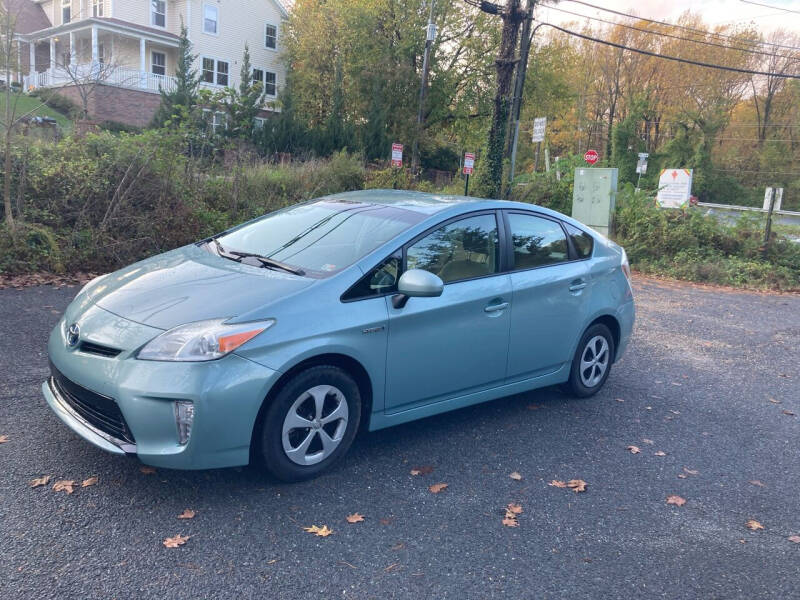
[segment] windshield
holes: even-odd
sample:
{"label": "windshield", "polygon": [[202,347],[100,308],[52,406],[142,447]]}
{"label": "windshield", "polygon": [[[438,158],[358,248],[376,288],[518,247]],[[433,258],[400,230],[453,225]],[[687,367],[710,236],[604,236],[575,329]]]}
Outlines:
{"label": "windshield", "polygon": [[322,200],[284,209],[247,224],[217,238],[224,246],[225,252],[240,252],[256,254],[289,265],[300,268],[309,275],[316,277],[328,276],[354,263],[423,218],[419,213],[383,205],[374,205],[342,201]]}

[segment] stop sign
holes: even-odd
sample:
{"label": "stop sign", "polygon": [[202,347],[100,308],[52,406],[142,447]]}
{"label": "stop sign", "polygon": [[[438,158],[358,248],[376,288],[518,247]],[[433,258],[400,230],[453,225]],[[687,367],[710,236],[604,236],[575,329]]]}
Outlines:
{"label": "stop sign", "polygon": [[584,155],[584,160],[591,165],[594,165],[599,159],[599,154],[594,150],[589,149]]}

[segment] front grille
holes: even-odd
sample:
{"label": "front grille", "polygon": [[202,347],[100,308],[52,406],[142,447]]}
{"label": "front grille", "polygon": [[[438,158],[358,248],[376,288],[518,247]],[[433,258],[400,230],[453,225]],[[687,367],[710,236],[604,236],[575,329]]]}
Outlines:
{"label": "front grille", "polygon": [[101,356],[111,358],[115,357],[120,354],[121,350],[83,340],[79,346],[78,350],[82,352]]}
{"label": "front grille", "polygon": [[75,412],[96,428],[119,440],[133,444],[135,441],[117,404],[113,399],[93,392],[68,379],[51,363],[51,370],[54,387]]}

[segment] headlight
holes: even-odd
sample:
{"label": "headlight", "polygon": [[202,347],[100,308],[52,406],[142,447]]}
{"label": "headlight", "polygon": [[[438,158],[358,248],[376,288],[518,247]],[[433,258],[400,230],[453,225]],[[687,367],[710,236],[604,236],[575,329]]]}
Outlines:
{"label": "headlight", "polygon": [[171,329],[153,339],[139,350],[137,358],[141,360],[195,362],[215,360],[228,354],[275,324],[275,319],[237,324],[225,324],[226,319],[216,319],[185,324]]}

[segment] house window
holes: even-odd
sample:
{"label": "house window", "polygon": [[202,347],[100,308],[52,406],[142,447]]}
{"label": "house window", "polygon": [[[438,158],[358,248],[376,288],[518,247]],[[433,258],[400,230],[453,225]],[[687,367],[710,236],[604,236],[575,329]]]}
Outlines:
{"label": "house window", "polygon": [[261,83],[263,90],[264,80],[264,71],[261,69],[254,68],[252,75],[252,83],[254,84],[257,82]]}
{"label": "house window", "polygon": [[255,117],[254,120],[254,129],[259,130],[263,129],[266,121],[266,119],[262,117]]}
{"label": "house window", "polygon": [[166,27],[166,0],[151,0],[151,24],[158,27]]}
{"label": "house window", "polygon": [[166,74],[166,57],[165,53],[153,51],[151,54],[151,70],[153,74],[162,76]]}
{"label": "house window", "polygon": [[203,109],[203,113],[206,115],[207,121],[210,124],[212,133],[215,134],[219,133],[219,130],[223,130],[227,128],[227,117],[225,113],[220,111],[212,111],[209,109]]}
{"label": "house window", "polygon": [[71,20],[71,0],[62,0],[62,23],[65,24],[69,23]]}
{"label": "house window", "polygon": [[265,72],[264,91],[265,95],[272,96],[276,96],[277,91],[276,80],[276,74],[272,72]]}
{"label": "house window", "polygon": [[204,4],[203,23],[203,32],[215,35],[218,34],[218,7],[210,4]]}
{"label": "house window", "polygon": [[266,24],[265,29],[265,47],[269,49],[276,49],[277,45],[277,26],[270,24]]}
{"label": "house window", "polygon": [[92,0],[92,17],[104,17],[104,0]]}
{"label": "house window", "polygon": [[210,84],[214,84],[222,86],[227,86],[228,82],[229,66],[228,62],[204,57],[202,60],[202,77],[203,81]]}

